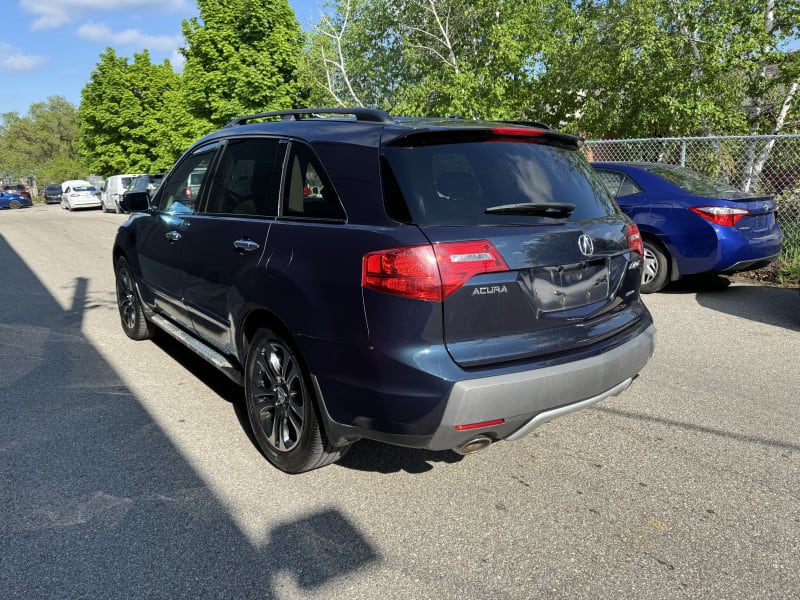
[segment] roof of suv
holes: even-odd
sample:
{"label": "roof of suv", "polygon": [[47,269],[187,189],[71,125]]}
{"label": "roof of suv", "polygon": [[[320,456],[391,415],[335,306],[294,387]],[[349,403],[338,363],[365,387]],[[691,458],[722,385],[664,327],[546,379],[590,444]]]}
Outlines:
{"label": "roof of suv", "polygon": [[482,131],[520,136],[528,133],[572,146],[580,146],[583,138],[557,132],[545,124],[537,121],[484,121],[468,120],[458,117],[437,118],[419,117],[394,117],[379,109],[358,107],[354,108],[307,108],[257,113],[240,117],[231,121],[220,130],[205,137],[202,141],[206,142],[217,138],[231,136],[233,127],[239,133],[273,133],[302,138],[308,141],[346,141],[371,146],[384,145],[416,133],[429,132]]}

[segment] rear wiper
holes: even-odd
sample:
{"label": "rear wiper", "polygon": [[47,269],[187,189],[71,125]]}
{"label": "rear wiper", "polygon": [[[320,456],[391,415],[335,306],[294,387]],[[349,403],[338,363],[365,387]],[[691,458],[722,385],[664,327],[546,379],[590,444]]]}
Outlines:
{"label": "rear wiper", "polygon": [[557,218],[565,218],[570,216],[576,207],[574,204],[566,203],[517,203],[511,204],[495,206],[485,209],[484,214],[490,214],[513,215],[529,215],[550,217]]}

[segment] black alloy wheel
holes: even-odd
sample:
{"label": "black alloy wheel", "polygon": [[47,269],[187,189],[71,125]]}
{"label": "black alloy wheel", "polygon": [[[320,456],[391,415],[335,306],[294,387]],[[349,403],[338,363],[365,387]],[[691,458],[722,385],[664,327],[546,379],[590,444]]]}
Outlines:
{"label": "black alloy wheel", "polygon": [[261,451],[274,466],[287,473],[299,473],[315,469],[333,462],[345,454],[347,447],[336,448],[329,444],[319,422],[314,389],[304,366],[293,346],[281,336],[267,329],[261,329],[255,335],[248,353],[245,370],[245,394],[248,416],[254,436]]}
{"label": "black alloy wheel", "polygon": [[122,327],[127,336],[135,340],[142,340],[151,338],[153,334],[153,326],[146,320],[142,306],[135,288],[135,282],[128,263],[124,257],[120,257],[116,263],[116,296]]}

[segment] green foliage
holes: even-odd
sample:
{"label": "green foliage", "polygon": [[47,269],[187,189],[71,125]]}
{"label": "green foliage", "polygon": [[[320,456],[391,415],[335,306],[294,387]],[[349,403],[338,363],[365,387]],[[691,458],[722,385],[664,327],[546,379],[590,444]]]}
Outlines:
{"label": "green foliage", "polygon": [[[787,44],[798,36],[798,0],[785,0],[768,9],[774,0],[522,0],[420,0],[398,3],[387,0],[340,0],[329,3],[327,12],[309,38],[307,59],[303,64],[302,81],[311,98],[346,104],[374,105],[396,113],[423,115],[459,114],[467,117],[540,119],[590,137],[647,137],[737,133],[773,128],[790,83],[800,80],[800,53],[787,51]],[[794,122],[795,109],[786,124]]]}
{"label": "green foliage", "polygon": [[778,263],[778,271],[777,278],[779,283],[786,284],[800,285],[800,233],[797,229],[789,232],[784,231],[784,240],[780,257]]}
{"label": "green foliage", "polygon": [[62,97],[52,96],[45,102],[32,104],[27,115],[21,117],[16,113],[8,113],[0,116],[0,164],[5,172],[15,180],[25,177],[34,177],[41,182],[57,182],[84,175],[85,171],[79,159],[75,148],[78,132],[76,107]]}
{"label": "green foliage", "polygon": [[199,17],[183,21],[182,28],[187,45],[183,52],[186,58],[182,82],[186,100],[192,114],[206,124],[208,131],[221,126],[234,117],[261,111],[290,108],[298,103],[298,86],[295,73],[303,48],[303,37],[297,20],[286,0],[263,1],[259,0],[197,0]]}
{"label": "green foliage", "polygon": [[[800,35],[800,0],[435,0],[330,0],[315,30],[303,35],[287,0],[197,0],[198,16],[183,22],[185,64],[183,74],[176,75],[168,61],[154,66],[146,50],[129,60],[109,48],[102,54],[83,92],[78,117],[80,138],[65,124],[60,146],[36,155],[27,142],[6,143],[0,153],[4,166],[24,174],[36,169],[83,170],[74,157],[78,148],[88,169],[101,173],[166,170],[191,141],[243,114],[303,105],[361,105],[381,107],[393,114],[500,119],[537,119],[587,137],[652,137],[797,131],[800,115],[791,90],[800,80],[800,52],[789,51]],[[29,140],[33,121],[45,118],[32,108],[31,116],[4,115],[0,134],[4,139]],[[766,156],[751,151],[747,159],[752,168],[751,185],[756,186]],[[731,158],[708,156],[708,162]]]}
{"label": "green foliage", "polygon": [[136,55],[130,64],[127,57],[118,57],[112,47],[100,55],[100,60],[82,92],[82,100],[78,115],[81,132],[81,150],[92,171],[106,176],[126,172],[154,172],[167,170],[196,134],[196,123],[185,110],[180,92],[180,77],[173,70],[168,60],[158,66],[151,64],[148,51]]}
{"label": "green foliage", "polygon": [[545,12],[538,3],[523,1],[514,3],[491,1],[445,0],[398,3],[387,0],[347,0],[334,2],[309,38],[307,60],[303,64],[301,79],[311,99],[344,104],[361,104],[381,107],[392,113],[411,115],[459,115],[467,117],[520,118],[532,117],[531,102],[536,59],[542,48],[552,43],[554,34],[542,25]]}

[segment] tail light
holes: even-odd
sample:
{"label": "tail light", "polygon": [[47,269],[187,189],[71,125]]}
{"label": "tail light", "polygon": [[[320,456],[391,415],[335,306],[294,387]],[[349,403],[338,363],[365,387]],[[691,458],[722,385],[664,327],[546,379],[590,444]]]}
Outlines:
{"label": "tail light", "polygon": [[388,249],[366,254],[362,262],[362,287],[405,297],[440,302],[453,293],[476,274],[508,270],[507,265],[494,246],[489,241],[466,241]]}
{"label": "tail light", "polygon": [[723,226],[734,226],[744,216],[750,214],[750,210],[739,208],[712,206],[704,206],[700,207],[690,207],[689,210],[707,220],[713,223]]}
{"label": "tail light", "polygon": [[638,252],[642,257],[644,253],[643,242],[638,226],[634,223],[629,223],[627,226],[629,249],[633,252]]}
{"label": "tail light", "polygon": [[185,196],[187,199],[191,199],[192,197],[192,190],[190,186],[186,186],[185,189]]}

